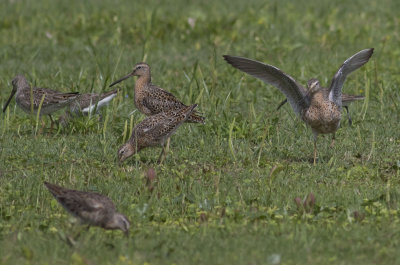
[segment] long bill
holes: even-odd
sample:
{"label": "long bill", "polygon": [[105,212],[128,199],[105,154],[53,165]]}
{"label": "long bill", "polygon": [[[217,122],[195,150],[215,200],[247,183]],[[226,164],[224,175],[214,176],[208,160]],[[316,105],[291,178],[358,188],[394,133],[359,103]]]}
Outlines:
{"label": "long bill", "polygon": [[111,87],[127,79],[132,76],[132,73],[129,74],[123,77],[112,83],[109,87]]}
{"label": "long bill", "polygon": [[13,89],[10,96],[5,105],[3,108],[3,114],[7,108],[9,104],[16,92],[17,91]]}

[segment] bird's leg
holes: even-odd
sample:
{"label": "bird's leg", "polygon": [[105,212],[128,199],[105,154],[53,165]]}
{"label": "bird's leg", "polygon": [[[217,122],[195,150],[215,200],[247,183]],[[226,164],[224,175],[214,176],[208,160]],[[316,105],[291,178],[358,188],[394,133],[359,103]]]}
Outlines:
{"label": "bird's leg", "polygon": [[287,103],[287,99],[286,99],[280,103],[276,110],[278,111],[283,105]]}
{"label": "bird's leg", "polygon": [[49,117],[51,121],[51,125],[50,130],[51,132],[53,130],[54,122],[53,118],[52,118],[51,114],[48,114]]}
{"label": "bird's leg", "polygon": [[104,119],[103,118],[102,114],[98,111],[97,110],[98,118],[98,122],[100,122]]}
{"label": "bird's leg", "polygon": [[90,225],[87,225],[85,228],[79,227],[78,233],[72,238],[70,239],[75,240],[77,240],[80,236],[83,230],[87,232],[89,231],[90,227]]}
{"label": "bird's leg", "polygon": [[332,141],[330,146],[331,148],[334,147],[335,141],[335,133],[333,133],[332,137]]}
{"label": "bird's leg", "polygon": [[167,140],[166,148],[166,152],[169,152],[170,142],[170,136]]}
{"label": "bird's leg", "polygon": [[314,133],[314,156],[313,163],[314,167],[316,165],[317,153],[317,140],[318,134],[316,133]]}
{"label": "bird's leg", "polygon": [[164,160],[165,156],[164,156],[165,154],[166,146],[164,143],[162,146],[162,151],[158,159],[158,164],[159,164],[161,165]]}
{"label": "bird's leg", "polygon": [[344,107],[346,110],[349,122],[349,126],[351,127],[352,125],[352,121],[348,108],[348,106],[344,106]]}
{"label": "bird's leg", "polygon": [[45,125],[44,118],[43,120],[42,116],[40,116],[39,119],[41,119],[41,125],[42,123],[40,130],[39,129],[39,134],[40,136],[43,132]]}
{"label": "bird's leg", "polygon": [[70,111],[66,111],[65,113],[60,116],[57,123],[58,123],[58,126],[66,127],[71,119],[72,119],[72,113]]}

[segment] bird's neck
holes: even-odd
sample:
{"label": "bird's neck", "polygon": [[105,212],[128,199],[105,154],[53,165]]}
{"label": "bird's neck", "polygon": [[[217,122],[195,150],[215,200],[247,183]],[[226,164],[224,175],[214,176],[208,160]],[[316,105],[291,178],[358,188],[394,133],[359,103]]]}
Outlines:
{"label": "bird's neck", "polygon": [[324,102],[326,101],[326,99],[324,95],[322,90],[318,91],[317,92],[312,94],[311,96],[310,94],[311,100],[311,105],[319,105]]}
{"label": "bird's neck", "polygon": [[151,83],[151,76],[150,72],[148,72],[143,75],[139,76],[135,84],[135,90],[138,89],[144,88],[146,86]]}
{"label": "bird's neck", "polygon": [[138,138],[136,134],[135,136],[135,131],[133,131],[131,136],[129,140],[129,144],[131,145],[132,149],[136,150],[135,151],[134,153],[138,153],[139,151],[143,149],[143,147],[140,140]]}
{"label": "bird's neck", "polygon": [[19,86],[18,87],[16,93],[17,98],[19,95],[24,93],[24,91],[28,91],[30,93],[31,88],[29,84],[25,84],[27,85]]}

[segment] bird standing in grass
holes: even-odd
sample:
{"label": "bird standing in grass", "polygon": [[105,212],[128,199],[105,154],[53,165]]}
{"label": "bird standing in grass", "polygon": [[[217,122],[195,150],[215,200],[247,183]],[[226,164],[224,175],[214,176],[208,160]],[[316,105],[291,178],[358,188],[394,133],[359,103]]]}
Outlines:
{"label": "bird standing in grass", "polygon": [[[352,120],[349,111],[348,107],[352,102],[365,99],[365,97],[360,95],[350,95],[342,93],[342,108],[343,106],[346,110],[349,122],[349,126],[352,126]],[[287,103],[287,99],[285,99],[285,100],[281,102],[277,108],[278,111],[283,105]],[[329,91],[327,91],[323,93],[329,93]],[[328,88],[324,88],[322,89],[326,89]]]}
{"label": "bird standing in grass", "polygon": [[49,89],[43,88],[33,87],[33,89],[23,75],[17,75],[12,81],[13,88],[10,96],[3,108],[4,113],[14,95],[16,95],[16,103],[21,109],[27,113],[35,114],[39,109],[40,104],[42,103],[40,111],[40,115],[49,115],[53,125],[54,122],[50,114],[69,105],[80,96],[78,92],[64,93]]}
{"label": "bird standing in grass", "polygon": [[[134,102],[139,111],[143,113],[147,116],[158,114],[162,112],[173,110],[179,110],[187,106],[177,99],[174,95],[151,83],[151,73],[150,66],[146,63],[141,62],[136,64],[133,68],[132,72],[109,85],[111,87],[133,76],[138,76],[134,89]],[[205,123],[205,119],[199,112],[193,112],[189,118],[188,116],[187,122],[194,123]],[[166,148],[168,151],[170,139],[167,140]]]}
{"label": "bird standing in grass", "polygon": [[150,116],[146,118],[136,126],[134,128],[131,136],[127,143],[120,147],[118,152],[118,156],[120,163],[141,150],[147,147],[162,145],[163,148],[158,160],[159,163],[162,163],[165,152],[165,142],[177,129],[181,125],[191,117],[197,104],[190,106],[186,106],[180,109],[173,109]]}
{"label": "bird standing in grass", "polygon": [[299,84],[290,76],[274,66],[266,64],[246,58],[227,55],[223,55],[225,60],[234,67],[263,81],[278,88],[286,97],[293,109],[302,119],[307,124],[311,127],[314,137],[314,157],[313,161],[316,165],[317,151],[317,138],[319,134],[327,134],[332,133],[333,137],[332,146],[335,138],[335,133],[340,124],[342,103],[342,88],[347,75],[359,68],[369,61],[374,49],[371,48],[360,51],[349,58],[345,61],[336,73],[332,80],[329,88],[322,88],[317,79],[310,79],[308,82],[307,90]]}
{"label": "bird standing in grass", "polygon": [[74,116],[81,114],[87,114],[92,113],[96,108],[96,112],[101,108],[109,103],[118,93],[119,89],[114,89],[114,90],[99,94],[97,93],[91,93],[81,94],[80,97],[71,104],[70,105],[69,110],[64,113],[59,119],[59,123],[63,124],[63,125],[67,124],[70,119]]}
{"label": "bird standing in grass", "polygon": [[107,229],[121,229],[127,236],[129,232],[130,223],[127,218],[127,217],[122,214],[117,212],[114,203],[106,196],[92,192],[86,192],[69,189],[64,188],[47,182],[43,182],[50,192],[64,208],[64,209],[84,223],[88,224],[90,226],[98,226]]}
{"label": "bird standing in grass", "polygon": [[[111,87],[133,76],[139,76],[135,84],[134,92],[134,101],[136,106],[139,110],[141,112],[148,116],[154,115],[163,112],[171,110],[179,110],[187,106],[177,99],[174,95],[151,83],[151,75],[150,66],[146,63],[137,63],[134,67],[132,72],[116,81],[109,86]],[[198,112],[193,112],[186,122],[197,123],[205,123],[205,118],[201,116]]]}

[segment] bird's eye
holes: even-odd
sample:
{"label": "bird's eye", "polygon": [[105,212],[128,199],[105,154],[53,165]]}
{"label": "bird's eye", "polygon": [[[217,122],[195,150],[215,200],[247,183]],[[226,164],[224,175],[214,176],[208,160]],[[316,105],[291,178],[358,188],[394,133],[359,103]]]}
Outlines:
{"label": "bird's eye", "polygon": [[139,66],[138,65],[137,69],[141,69],[143,67]]}

